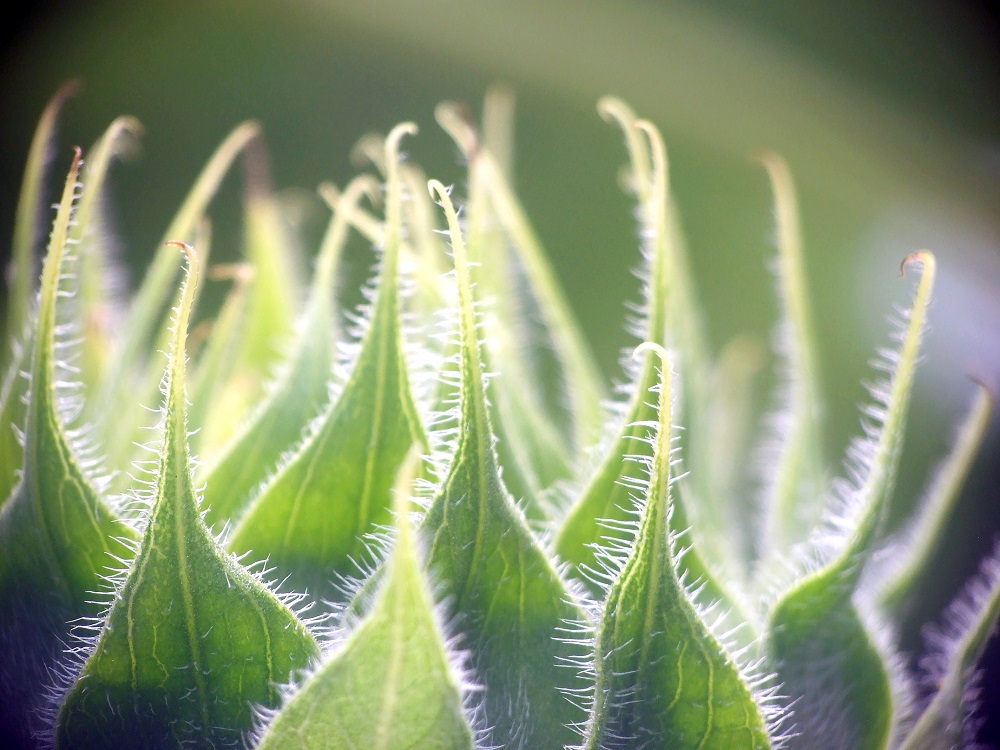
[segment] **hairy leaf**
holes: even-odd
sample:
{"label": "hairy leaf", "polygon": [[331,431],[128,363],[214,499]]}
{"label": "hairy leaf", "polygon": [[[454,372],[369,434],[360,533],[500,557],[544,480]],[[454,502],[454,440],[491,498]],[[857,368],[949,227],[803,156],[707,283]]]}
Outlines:
{"label": "hairy leaf", "polygon": [[802,571],[798,581],[779,597],[769,616],[767,651],[787,695],[796,697],[793,717],[797,746],[872,750],[886,747],[893,729],[894,695],[885,659],[860,616],[853,600],[860,576],[880,533],[893,484],[921,336],[934,279],[934,257],[924,250],[907,258],[904,265],[917,261],[923,268],[898,354],[886,353],[886,359],[897,364],[889,384],[871,389],[878,405],[867,413],[882,426],[866,425],[866,441],[853,445],[852,456],[861,464],[854,470],[858,485],[848,491],[837,517],[830,519],[831,530],[815,553],[827,559],[813,569]]}
{"label": "hairy leaf", "polygon": [[[633,370],[624,417],[609,443],[601,447],[600,461],[562,523],[555,538],[555,552],[578,570],[592,593],[601,596],[608,572],[601,563],[598,550],[623,539],[622,527],[630,524],[632,506],[631,489],[644,484],[640,463],[651,458],[652,448],[645,439],[648,424],[657,421],[656,406],[648,403],[645,395],[658,384],[657,370],[651,358],[646,358],[641,365]],[[636,119],[628,108],[616,100],[604,100],[601,105],[602,115],[618,121],[625,133],[632,162],[632,177],[640,202],[640,213],[645,234],[654,239],[654,245],[646,251],[649,268],[645,273],[645,340],[667,346],[679,332],[678,317],[671,303],[676,254],[671,248],[676,233],[668,224],[667,164],[661,136],[651,124]],[[742,623],[736,616],[738,599],[724,589],[701,555],[704,538],[694,537],[692,547],[680,562],[687,576],[704,584],[702,591],[705,602],[724,601],[723,613],[735,627]],[[674,504],[679,528],[688,527],[687,507],[680,500]],[[728,548],[723,537],[710,548],[714,551]],[[740,637],[747,643],[751,638],[750,629],[742,628]],[[727,559],[720,552],[713,560]]]}
{"label": "hairy leaf", "polygon": [[197,237],[203,260],[207,254],[202,223],[206,209],[234,160],[259,134],[259,125],[248,121],[236,128],[218,148],[203,169],[167,229],[150,266],[128,308],[126,315],[128,323],[115,350],[110,354],[102,379],[96,386],[93,398],[88,400],[86,415],[95,428],[95,435],[105,449],[110,466],[126,475],[135,457],[134,442],[143,440],[140,428],[149,422],[143,408],[153,404],[162,367],[159,360],[150,356],[150,351],[164,351],[169,344],[168,317],[164,313],[173,288],[178,266],[177,253],[165,248],[165,243],[174,240],[189,241]]}
{"label": "hairy leaf", "polygon": [[98,614],[100,607],[91,601],[117,558],[130,554],[124,540],[133,537],[132,530],[119,522],[114,512],[108,507],[84,457],[66,429],[64,411],[59,404],[66,384],[59,381],[67,353],[63,309],[71,293],[66,273],[68,237],[81,161],[78,150],[68,174],[51,235],[44,267],[35,337],[30,355],[31,388],[23,427],[24,461],[21,478],[0,512],[0,651],[4,654],[0,680],[0,732],[16,746],[26,740],[27,726],[41,699],[40,685],[69,632],[69,621]]}
{"label": "hairy leaf", "polygon": [[333,292],[341,252],[346,241],[351,206],[365,193],[374,190],[370,178],[362,177],[352,182],[337,202],[337,212],[323,241],[305,313],[299,325],[296,341],[291,357],[265,399],[218,458],[210,462],[204,474],[206,480],[205,499],[208,523],[213,524],[233,518],[253,499],[254,490],[268,475],[276,470],[281,456],[295,445],[311,419],[317,415],[328,398],[327,393],[334,365]]}
{"label": "hairy leaf", "polygon": [[453,602],[463,647],[469,648],[474,679],[484,687],[483,708],[491,742],[507,748],[561,747],[573,738],[572,724],[585,718],[565,693],[586,691],[586,683],[560,662],[568,656],[563,630],[571,623],[581,621],[583,613],[528,527],[522,511],[515,504],[500,476],[486,399],[469,273],[457,217],[443,185],[433,180],[428,184],[441,200],[448,220],[458,281],[460,312],[460,398],[457,443],[447,476],[431,501],[422,530],[429,542],[429,564]]}
{"label": "hairy leaf", "polygon": [[61,87],[46,106],[33,137],[26,164],[16,211],[10,268],[6,276],[9,281],[6,321],[6,342],[0,354],[0,364],[5,370],[11,362],[9,347],[25,334],[32,309],[38,265],[38,256],[46,223],[45,172],[52,155],[58,117],[64,103],[78,88],[77,81],[71,81]]}
{"label": "hairy leaf", "polygon": [[989,685],[981,685],[981,675],[977,673],[977,666],[985,651],[988,640],[995,633],[1000,615],[1000,546],[995,546],[994,551],[982,566],[979,576],[968,585],[963,595],[950,606],[946,615],[946,628],[932,633],[930,654],[926,661],[929,667],[928,676],[936,687],[936,692],[901,746],[902,750],[955,750],[972,747],[977,723],[974,713],[980,689],[990,689]]}
{"label": "hairy leaf", "polygon": [[411,394],[404,357],[399,297],[400,185],[396,165],[399,140],[416,126],[398,126],[387,140],[389,228],[377,292],[368,326],[348,380],[338,398],[316,419],[306,438],[250,505],[233,533],[230,548],[271,562],[293,587],[326,599],[343,598],[336,577],[353,571],[353,561],[365,556],[364,535],[389,522],[390,492],[396,472],[414,442],[426,443]]}
{"label": "hairy leaf", "polygon": [[63,103],[77,88],[76,82],[71,82],[62,86],[45,109],[33,138],[25,168],[16,215],[10,267],[6,269],[7,290],[6,335],[0,351],[0,372],[4,378],[0,386],[0,507],[8,499],[16,481],[16,473],[22,466],[24,450],[13,428],[23,426],[26,411],[24,403],[29,384],[20,372],[27,368],[34,332],[27,324],[33,313],[39,249],[46,221],[44,179],[55,137],[56,122]]}
{"label": "hairy leaf", "polygon": [[396,491],[396,543],[382,574],[383,583],[371,610],[354,631],[295,692],[261,734],[259,750],[277,750],[292,746],[304,749],[367,747],[373,750],[472,750],[472,730],[463,712],[461,677],[456,672],[435,607],[434,599],[409,518],[410,486],[414,472],[403,469]]}
{"label": "hairy leaf", "polygon": [[665,350],[652,343],[646,347],[658,352],[662,362],[658,404],[658,420],[651,438],[654,453],[647,467],[649,479],[634,542],[609,590],[597,630],[595,695],[583,747],[587,750],[648,747],[724,750],[770,748],[767,724],[754,692],[732,657],[709,630],[684,585],[677,562],[680,531],[671,523],[671,376]]}
{"label": "hairy leaf", "polygon": [[878,584],[880,603],[886,610],[899,615],[918,593],[917,586],[936,566],[946,526],[984,438],[994,409],[994,401],[989,389],[979,383],[976,397],[967,417],[959,429],[956,441],[950,455],[938,469],[931,485],[910,524],[892,543],[893,556],[889,558],[887,580]]}
{"label": "hairy leaf", "polygon": [[763,555],[786,554],[793,544],[803,542],[820,519],[822,492],[821,446],[820,435],[821,418],[817,382],[818,378],[810,304],[805,277],[794,187],[786,164],[778,155],[769,152],[761,155],[760,160],[768,171],[775,199],[778,253],[777,272],[783,313],[778,346],[784,360],[784,367],[778,387],[781,394],[779,411],[771,417],[774,444],[769,447],[771,452],[762,463],[767,467],[763,535],[760,546]]}
{"label": "hairy leaf", "polygon": [[[545,518],[544,508],[538,501],[542,490],[572,475],[574,460],[599,437],[603,386],[591,354],[545,258],[538,239],[487,144],[480,144],[478,132],[465,120],[458,105],[444,103],[436,109],[437,120],[450,133],[469,161],[467,240],[480,297],[489,303],[484,321],[487,345],[486,364],[497,363],[491,402],[491,416],[498,439],[497,450],[509,489],[525,502],[526,511],[534,518]],[[490,116],[494,124],[500,116],[495,110]]]}
{"label": "hairy leaf", "polygon": [[82,340],[79,364],[80,378],[88,397],[107,367],[114,337],[120,328],[123,299],[123,281],[116,263],[115,242],[106,214],[106,184],[109,171],[114,158],[128,156],[137,145],[137,140],[142,131],[141,124],[133,117],[120,117],[112,122],[90,152],[82,174],[83,186],[71,234],[73,241],[79,243],[79,298],[75,314],[82,328]]}
{"label": "hairy leaf", "polygon": [[218,545],[201,519],[191,471],[186,427],[185,338],[199,272],[195,253],[187,247],[189,265],[174,323],[174,336],[166,374],[163,436],[149,517],[138,550],[113,601],[89,657],[69,689],[57,716],[56,747],[161,747],[194,744],[206,746],[238,745],[244,732],[251,729],[254,705],[274,706],[278,701],[278,685],[306,667],[319,651],[312,636],[286,605]]}

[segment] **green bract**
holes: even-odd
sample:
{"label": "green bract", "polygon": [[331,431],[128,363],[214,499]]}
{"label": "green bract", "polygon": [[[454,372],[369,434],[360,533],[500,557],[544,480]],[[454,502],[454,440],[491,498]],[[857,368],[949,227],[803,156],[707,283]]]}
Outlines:
{"label": "green bract", "polygon": [[[616,99],[601,100],[599,112],[623,133],[629,160],[625,184],[637,201],[642,290],[634,358],[625,358],[618,395],[609,394],[509,178],[511,98],[491,91],[480,131],[455,104],[441,104],[437,118],[469,162],[468,194],[461,199],[402,156],[416,126],[405,124],[358,146],[377,173],[319,191],[333,213],[307,286],[301,273],[310,261],[282,219],[283,203],[271,189],[256,125],[240,125],[211,158],[171,225],[136,295],[115,295],[101,200],[109,165],[141,132],[132,118],[116,119],[83,161],[76,152],[57,208],[37,292],[33,295],[44,160],[66,90],[47,109],[31,149],[17,219],[0,404],[0,736],[7,747],[199,747],[566,750],[961,747],[974,726],[976,665],[1000,614],[1000,552],[994,553],[929,642],[925,696],[894,642],[895,625],[919,594],[992,411],[992,398],[983,387],[926,497],[899,533],[885,528],[935,271],[934,256],[921,250],[902,262],[916,284],[893,350],[883,350],[860,438],[850,447],[841,479],[822,446],[824,412],[792,179],[778,155],[760,155],[775,195],[781,330],[777,403],[754,450],[749,382],[757,358],[744,341],[713,354],[707,344],[669,186],[666,150],[658,130]],[[210,199],[237,159],[247,162],[244,262],[208,265]],[[362,308],[345,311],[337,298],[342,253],[353,231],[371,243],[379,259]],[[221,305],[199,294],[202,278],[232,283]],[[762,481],[745,481],[750,455],[765,457]]]}

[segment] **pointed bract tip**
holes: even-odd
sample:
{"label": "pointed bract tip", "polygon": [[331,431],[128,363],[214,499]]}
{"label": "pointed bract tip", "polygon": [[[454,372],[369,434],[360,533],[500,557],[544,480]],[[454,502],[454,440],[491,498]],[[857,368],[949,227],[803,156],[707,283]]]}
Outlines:
{"label": "pointed bract tip", "polygon": [[418,126],[412,122],[402,122],[394,127],[389,133],[385,142],[385,154],[387,163],[390,165],[398,161],[398,157],[399,145],[403,137],[407,135],[416,135],[418,132]]}

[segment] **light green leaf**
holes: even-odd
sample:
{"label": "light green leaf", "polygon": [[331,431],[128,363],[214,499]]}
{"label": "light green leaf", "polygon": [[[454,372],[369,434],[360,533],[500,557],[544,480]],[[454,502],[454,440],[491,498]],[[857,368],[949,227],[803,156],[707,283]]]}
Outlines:
{"label": "light green leaf", "polygon": [[256,279],[252,267],[244,263],[210,265],[206,276],[212,281],[230,281],[231,286],[215,318],[203,321],[192,330],[189,343],[194,363],[191,368],[190,403],[188,417],[191,433],[191,449],[201,462],[210,462],[223,445],[230,441],[244,416],[247,388],[235,372],[237,357],[245,327],[248,291]]}
{"label": "light green leaf", "polygon": [[292,354],[260,407],[254,411],[235,437],[215,460],[209,458],[204,474],[206,485],[204,501],[207,509],[206,520],[212,525],[236,517],[253,498],[254,491],[277,467],[282,454],[292,449],[311,420],[328,400],[327,394],[334,364],[334,318],[333,293],[342,251],[347,239],[351,209],[363,194],[373,192],[375,187],[370,177],[358,177],[350,184],[336,202],[336,212],[322,243],[306,309],[301,320]]}
{"label": "light green leaf", "polygon": [[56,122],[63,103],[78,88],[75,81],[62,86],[44,110],[30,147],[17,208],[10,266],[6,269],[7,291],[6,335],[0,351],[0,371],[4,374],[0,386],[0,507],[8,499],[16,481],[17,471],[22,467],[24,451],[15,431],[23,426],[26,412],[24,401],[29,388],[28,380],[21,375],[28,365],[34,331],[27,323],[33,314],[35,283],[38,277],[37,258],[47,214],[44,179],[54,141]]}
{"label": "light green leaf", "polygon": [[[629,398],[622,420],[610,442],[601,447],[600,462],[563,520],[555,539],[555,552],[574,567],[594,595],[602,595],[602,573],[596,550],[622,540],[621,528],[631,520],[631,488],[644,485],[640,462],[651,458],[652,448],[645,439],[648,424],[657,421],[656,407],[646,401],[646,394],[658,384],[657,369],[650,357],[631,373]],[[615,119],[624,130],[632,164],[631,180],[639,199],[644,235],[655,239],[652,247],[645,250],[648,266],[645,294],[645,339],[665,347],[675,338],[672,322],[678,319],[671,302],[675,280],[684,275],[675,276],[677,254],[671,247],[677,236],[669,224],[666,155],[661,136],[652,124],[637,119],[625,105],[616,100],[601,100],[600,111],[607,119]],[[680,562],[687,576],[703,584],[704,603],[723,601],[722,610],[731,627],[740,627],[740,638],[746,643],[752,640],[751,629],[741,627],[746,623],[745,606],[730,592],[725,591],[701,555],[708,549],[715,553],[710,558],[724,565],[736,551],[722,534],[712,537],[692,536],[692,547]],[[674,506],[678,528],[688,528],[688,509],[683,493]]]}
{"label": "light green leaf", "polygon": [[0,725],[9,731],[12,744],[25,732],[41,699],[40,685],[47,682],[47,671],[69,636],[70,621],[99,614],[92,592],[105,587],[105,578],[116,559],[131,555],[126,541],[135,537],[133,530],[120,522],[103,498],[100,486],[91,472],[93,462],[80,456],[81,444],[69,436],[61,403],[67,385],[64,381],[68,334],[63,300],[72,294],[67,266],[71,249],[68,240],[81,161],[78,150],[68,175],[53,226],[43,272],[39,308],[30,360],[31,388],[23,426],[24,460],[21,478],[0,513],[0,653],[4,654],[0,678]]}
{"label": "light green leaf", "polygon": [[382,570],[382,584],[369,613],[351,634],[293,694],[261,734],[258,750],[281,750],[288,747],[322,750],[330,748],[367,748],[371,750],[473,750],[473,734],[463,710],[462,680],[454,665],[455,656],[449,652],[413,530],[409,510],[413,471],[404,467],[396,489],[396,540],[393,552]]}
{"label": "light green leaf", "polygon": [[13,360],[4,374],[0,389],[0,509],[7,502],[17,481],[18,473],[22,468],[24,457],[24,449],[19,433],[24,425],[27,409],[25,401],[29,389],[30,383],[23,371],[34,345],[34,335],[28,331],[25,340],[18,343],[12,356]]}
{"label": "light green leaf", "polygon": [[56,747],[145,747],[237,745],[252,725],[255,705],[275,706],[279,699],[279,686],[319,654],[314,639],[289,608],[219,546],[203,522],[193,484],[186,427],[185,376],[185,338],[200,267],[192,249],[185,247],[190,262],[174,321],[174,334],[166,374],[163,435],[149,516],[138,550],[116,594],[89,657],[68,691],[57,716]]}
{"label": "light green leaf", "polygon": [[[144,408],[153,403],[161,369],[160,359],[149,356],[151,351],[163,351],[169,342],[168,321],[165,310],[173,289],[178,266],[177,252],[164,248],[169,241],[192,241],[198,232],[207,207],[236,157],[259,135],[259,125],[248,121],[236,128],[218,148],[201,172],[165,233],[151,264],[126,313],[128,324],[116,349],[111,353],[101,381],[87,404],[87,418],[95,427],[95,436],[104,448],[110,465],[127,475],[134,457],[133,443],[142,436],[138,429],[146,423]],[[199,237],[199,245],[205,258],[203,238]]]}
{"label": "light green leaf", "polygon": [[82,172],[83,187],[75,215],[75,224],[70,231],[71,241],[79,244],[79,289],[76,316],[82,328],[82,340],[78,366],[85,399],[89,397],[106,370],[124,305],[121,272],[115,265],[113,232],[104,213],[105,186],[111,165],[115,158],[127,156],[136,147],[142,131],[141,124],[133,117],[120,117],[112,122],[90,152]]}
{"label": "light green leaf", "polygon": [[938,566],[938,557],[947,525],[989,426],[994,407],[994,399],[988,388],[978,383],[977,395],[967,417],[959,429],[955,443],[949,456],[939,468],[911,523],[892,542],[893,553],[887,563],[886,580],[877,584],[881,607],[899,616],[918,593],[917,584],[926,580],[926,576]]}
{"label": "light green leaf", "polygon": [[894,689],[884,657],[858,613],[853,597],[859,580],[881,530],[893,486],[918,351],[934,277],[935,263],[931,253],[922,251],[907,258],[903,266],[918,262],[923,268],[898,352],[885,354],[886,359],[897,364],[890,383],[871,389],[877,404],[867,415],[882,425],[866,424],[866,439],[852,446],[850,456],[859,464],[853,471],[858,486],[847,489],[841,510],[827,522],[830,528],[816,540],[813,556],[821,561],[802,571],[800,577],[776,600],[769,617],[767,652],[787,696],[795,696],[793,720],[797,746],[869,750],[886,747],[892,734],[894,717]]}
{"label": "light green leaf", "polygon": [[589,750],[618,748],[661,747],[676,750],[726,750],[771,748],[770,735],[760,699],[731,655],[708,628],[681,580],[677,554],[679,529],[672,524],[671,377],[666,352],[657,344],[646,344],[662,359],[657,422],[649,439],[655,447],[648,468],[649,478],[634,541],[620,567],[607,594],[596,636],[596,689],[583,748]]}
{"label": "light green leaf", "polygon": [[422,530],[429,543],[428,564],[452,601],[462,645],[470,651],[473,679],[484,688],[482,703],[485,723],[492,730],[486,741],[506,748],[559,748],[572,741],[576,732],[570,727],[585,717],[569,696],[585,694],[588,684],[563,662],[574,655],[574,648],[566,643],[568,627],[583,620],[584,613],[528,527],[524,516],[501,481],[487,405],[469,271],[457,217],[443,184],[433,180],[428,184],[441,201],[448,221],[458,282],[460,333],[460,398],[456,446],[447,475],[430,504]]}
{"label": "light green leaf", "polygon": [[230,548],[258,559],[267,559],[295,590],[307,590],[312,596],[332,600],[344,597],[335,580],[340,575],[354,572],[354,562],[365,557],[364,535],[389,522],[390,494],[394,476],[414,442],[426,444],[409,385],[400,321],[399,274],[401,187],[397,169],[399,140],[416,129],[410,124],[395,127],[386,144],[389,175],[387,183],[387,235],[376,299],[352,370],[340,394],[313,423],[305,439],[260,492],[237,525],[230,542]]}
{"label": "light green leaf", "polygon": [[58,117],[64,103],[78,88],[77,81],[70,81],[61,87],[46,106],[31,142],[16,210],[10,269],[6,269],[10,286],[8,290],[5,343],[0,355],[0,365],[5,371],[12,361],[9,347],[25,336],[34,301],[38,264],[37,257],[42,241],[46,220],[45,172],[52,155]]}
{"label": "light green leaf", "polygon": [[[575,457],[599,438],[604,390],[596,364],[541,246],[501,167],[456,104],[439,104],[435,116],[469,160],[469,193],[467,207],[467,240],[480,297],[488,303],[484,320],[487,343],[486,365],[497,363],[491,402],[491,416],[498,439],[498,452],[510,490],[525,500],[528,513],[536,518],[545,516],[537,500],[542,490],[571,475]],[[506,140],[496,132],[498,120],[511,118],[497,111],[501,99],[489,97],[493,142]]]}
{"label": "light green leaf", "polygon": [[995,546],[994,551],[983,564],[979,576],[968,585],[963,595],[948,607],[945,629],[931,633],[930,640],[931,652],[927,660],[930,667],[929,681],[937,686],[936,692],[901,746],[902,750],[957,750],[975,746],[974,734],[977,724],[975,714],[980,689],[990,689],[989,685],[980,685],[977,667],[1000,619],[1000,546]]}
{"label": "light green leaf", "polygon": [[[295,320],[299,312],[298,300],[302,297],[301,266],[302,251],[289,228],[282,206],[271,184],[266,149],[258,138],[246,150],[245,162],[247,168],[244,229],[245,235],[244,259],[254,268],[255,280],[249,292],[247,307],[247,322],[235,368],[245,379],[252,379],[257,390],[270,373],[280,351],[291,336]],[[258,394],[250,388],[247,395],[251,398]]]}
{"label": "light green leaf", "polygon": [[793,544],[802,542],[821,519],[824,477],[822,472],[821,415],[812,315],[804,271],[796,195],[790,173],[783,159],[775,153],[765,152],[758,157],[768,173],[774,194],[778,251],[777,273],[783,311],[778,348],[783,360],[783,370],[779,375],[777,412],[771,416],[772,443],[767,459],[761,462],[769,468],[765,481],[763,537],[758,546],[764,555],[776,556],[788,553]]}

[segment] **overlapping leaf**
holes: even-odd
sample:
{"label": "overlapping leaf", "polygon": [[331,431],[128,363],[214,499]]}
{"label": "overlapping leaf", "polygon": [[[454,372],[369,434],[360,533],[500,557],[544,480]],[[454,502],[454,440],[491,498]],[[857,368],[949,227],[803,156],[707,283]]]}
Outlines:
{"label": "overlapping leaf", "polygon": [[69,633],[70,621],[99,613],[91,592],[100,589],[115,559],[130,554],[124,540],[132,537],[132,530],[121,523],[103,498],[100,483],[91,475],[92,461],[80,455],[80,444],[68,433],[61,401],[65,394],[64,370],[70,337],[64,307],[72,293],[67,273],[68,242],[81,159],[78,151],[66,180],[50,238],[43,274],[36,330],[30,355],[31,385],[23,429],[24,457],[22,476],[0,513],[0,650],[4,655],[0,679],[0,729],[14,746],[27,741],[26,731],[41,698],[40,686]]}
{"label": "overlapping leaf", "polygon": [[897,362],[890,383],[871,389],[877,404],[867,415],[878,424],[867,424],[865,440],[854,445],[850,457],[859,464],[854,470],[856,487],[847,489],[841,510],[830,522],[832,529],[816,553],[827,558],[812,570],[807,570],[779,597],[770,614],[767,651],[787,695],[795,696],[794,719],[796,746],[872,750],[886,747],[892,735],[896,709],[894,691],[885,656],[872,637],[853,600],[862,571],[881,530],[893,485],[921,336],[934,279],[934,257],[926,251],[908,257],[905,264],[918,263],[923,269],[898,353],[886,353],[888,363]]}
{"label": "overlapping leaf", "polygon": [[585,717],[565,693],[584,692],[588,685],[561,662],[568,656],[564,630],[572,623],[580,621],[584,615],[528,527],[525,518],[501,480],[486,399],[469,273],[457,217],[444,187],[433,179],[430,184],[441,200],[448,219],[458,280],[460,307],[460,405],[456,447],[447,476],[431,501],[422,530],[429,543],[429,566],[442,583],[456,613],[463,647],[469,649],[474,680],[483,686],[482,706],[491,742],[507,748],[561,747],[573,739],[572,725]]}
{"label": "overlapping leaf", "polygon": [[337,577],[354,571],[352,563],[365,555],[364,535],[389,522],[390,492],[396,472],[414,442],[426,443],[412,397],[404,354],[400,314],[399,273],[401,189],[397,164],[399,139],[416,129],[411,125],[397,126],[387,139],[388,193],[386,202],[388,232],[378,287],[365,334],[350,374],[338,398],[316,419],[306,438],[254,500],[235,529],[229,545],[236,551],[250,553],[258,559],[267,558],[293,587],[330,600],[343,597],[337,585]]}
{"label": "overlapping leaf", "polygon": [[[191,241],[201,231],[198,238],[204,260],[207,253],[202,222],[206,209],[234,160],[259,135],[259,126],[248,121],[236,128],[218,148],[201,172],[169,226],[149,268],[124,315],[128,321],[114,350],[109,354],[101,379],[94,387],[94,396],[87,401],[85,415],[105,453],[110,468],[118,470],[126,479],[136,456],[134,443],[145,441],[140,428],[149,424],[145,409],[155,402],[161,367],[149,352],[165,350],[170,342],[169,319],[164,313],[173,288],[178,266],[177,253],[164,248],[166,242],[174,240]],[[125,479],[118,485],[124,490]]]}
{"label": "overlapping leaf", "polygon": [[409,516],[411,472],[404,467],[396,491],[396,539],[394,549],[383,571],[383,584],[369,613],[341,646],[309,677],[261,732],[259,750],[278,750],[292,746],[308,749],[364,747],[373,750],[473,750],[473,732],[463,710],[463,686],[444,636]]}
{"label": "overlapping leaf", "polygon": [[777,154],[765,153],[760,158],[770,177],[775,199],[778,253],[777,273],[783,310],[783,320],[778,335],[778,351],[783,357],[783,369],[778,386],[780,408],[771,417],[772,442],[767,448],[770,454],[762,457],[761,464],[766,467],[763,534],[759,547],[765,557],[786,554],[793,544],[803,542],[822,516],[822,460],[820,433],[821,419],[817,382],[818,374],[808,290],[805,279],[795,193],[787,166]]}
{"label": "overlapping leaf", "polygon": [[770,748],[769,727],[759,700],[766,696],[752,688],[731,655],[707,627],[683,583],[678,563],[679,529],[672,525],[671,478],[671,377],[666,354],[657,344],[647,346],[658,352],[662,363],[658,403],[658,419],[650,439],[654,453],[648,465],[649,479],[631,552],[610,585],[597,630],[595,695],[583,746],[586,750],[649,747],[732,750]]}
{"label": "overlapping leaf", "polygon": [[16,215],[11,259],[7,277],[13,285],[8,288],[7,308],[5,321],[6,335],[0,351],[0,371],[3,379],[0,383],[0,507],[8,499],[23,461],[23,448],[14,431],[14,426],[22,427],[26,413],[25,400],[29,385],[21,371],[27,369],[32,343],[33,330],[27,325],[33,309],[39,250],[47,218],[45,212],[44,176],[53,145],[57,118],[65,99],[75,90],[77,84],[71,83],[61,87],[44,111],[32,141],[25,169]]}
{"label": "overlapping leaf", "polygon": [[[656,422],[656,406],[648,403],[645,396],[657,383],[657,370],[651,358],[647,358],[634,370],[628,387],[629,397],[621,423],[602,450],[598,464],[562,522],[555,539],[555,553],[576,568],[595,595],[601,595],[603,572],[598,550],[623,539],[622,526],[629,527],[632,505],[630,489],[642,485],[641,462],[651,457],[652,447],[644,440],[648,424]],[[667,166],[664,147],[658,132],[651,124],[637,120],[624,104],[615,100],[603,100],[601,106],[602,114],[618,121],[625,132],[632,163],[632,177],[640,202],[640,217],[646,234],[655,242],[647,251],[644,334],[647,341],[668,346],[676,337],[689,338],[692,332],[683,333],[687,323],[681,324],[672,297],[675,280],[685,278],[675,262],[678,253],[670,248],[677,234],[668,224]],[[731,618],[734,626],[739,623],[736,598],[720,584],[701,556],[703,537],[694,537],[692,547],[681,563],[688,576],[702,583],[706,602],[723,600],[723,615]],[[681,501],[674,504],[679,527],[687,527],[688,510]],[[725,548],[725,537],[720,533],[711,549]],[[725,562],[728,555],[718,554],[713,560]],[[751,637],[750,630],[741,634],[746,641]]]}
{"label": "overlapping leaf", "polygon": [[892,540],[887,561],[883,567],[881,580],[875,583],[880,606],[889,613],[899,616],[912,604],[926,575],[936,567],[946,527],[988,428],[994,407],[993,396],[985,386],[979,384],[976,397],[965,420],[958,430],[958,435],[951,453],[938,469],[932,483],[909,525]]}
{"label": "overlapping leaf", "polygon": [[189,268],[176,313],[172,346],[166,374],[162,441],[148,520],[135,556],[115,596],[92,649],[58,711],[55,746],[69,748],[200,746],[238,745],[252,725],[255,705],[274,706],[278,701],[278,685],[309,665],[318,652],[316,642],[292,611],[218,544],[201,519],[190,463],[186,423],[185,380],[185,338],[199,272],[195,254],[189,248]]}
{"label": "overlapping leaf", "polygon": [[237,516],[252,499],[255,489],[268,475],[276,470],[281,456],[295,445],[311,419],[318,414],[328,399],[328,391],[334,364],[334,324],[333,291],[341,252],[346,241],[351,206],[366,192],[373,189],[370,178],[358,178],[348,187],[338,203],[337,211],[321,248],[306,310],[300,323],[295,345],[289,360],[268,395],[218,457],[207,465],[205,499],[209,523],[223,522]]}
{"label": "overlapping leaf", "polygon": [[452,104],[439,105],[436,118],[462,149],[469,162],[467,241],[481,297],[489,303],[484,320],[487,345],[485,361],[496,373],[491,401],[491,416],[498,439],[498,452],[509,489],[523,501],[530,516],[541,519],[547,516],[539,498],[543,490],[572,475],[577,459],[599,437],[603,388],[596,365],[533,230],[490,148],[502,149],[510,137],[498,133],[497,121],[510,118],[494,110],[501,109],[495,92],[487,98],[487,113],[493,126],[492,144],[480,143],[479,134],[463,118],[460,108]]}
{"label": "overlapping leaf", "polygon": [[982,566],[980,574],[951,606],[946,614],[946,629],[934,631],[930,640],[931,652],[925,661],[928,665],[928,682],[934,686],[935,692],[901,746],[902,750],[955,750],[974,746],[974,736],[978,719],[975,714],[980,691],[991,687],[982,683],[982,675],[976,670],[989,639],[995,633],[1000,615],[1000,548],[995,547],[993,552]]}

